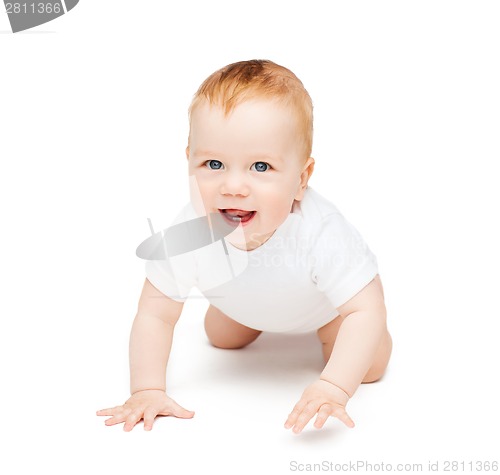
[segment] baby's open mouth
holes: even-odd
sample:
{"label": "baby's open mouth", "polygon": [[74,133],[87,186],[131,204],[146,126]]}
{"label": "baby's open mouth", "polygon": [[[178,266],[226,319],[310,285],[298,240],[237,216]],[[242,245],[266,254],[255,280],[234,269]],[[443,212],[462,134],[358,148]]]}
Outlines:
{"label": "baby's open mouth", "polygon": [[256,213],[256,211],[251,211],[236,209],[219,209],[219,211],[226,220],[231,223],[236,225],[243,224],[247,223],[252,219]]}

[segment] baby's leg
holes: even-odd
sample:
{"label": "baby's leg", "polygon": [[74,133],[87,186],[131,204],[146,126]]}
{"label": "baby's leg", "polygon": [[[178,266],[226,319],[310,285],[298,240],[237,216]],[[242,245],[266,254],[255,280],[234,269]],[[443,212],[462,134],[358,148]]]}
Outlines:
{"label": "baby's leg", "polygon": [[[387,330],[381,341],[379,348],[377,352],[372,366],[367,373],[362,382],[365,383],[375,382],[383,376],[389,361],[392,350],[392,338]],[[340,328],[343,322],[343,317],[339,315],[338,317],[318,330],[318,336],[322,344],[323,353],[325,364],[329,359],[331,354]]]}
{"label": "baby's leg", "polygon": [[242,348],[255,340],[262,332],[241,324],[230,318],[215,307],[210,304],[205,317],[205,330],[209,340],[212,345],[219,348],[230,349]]}

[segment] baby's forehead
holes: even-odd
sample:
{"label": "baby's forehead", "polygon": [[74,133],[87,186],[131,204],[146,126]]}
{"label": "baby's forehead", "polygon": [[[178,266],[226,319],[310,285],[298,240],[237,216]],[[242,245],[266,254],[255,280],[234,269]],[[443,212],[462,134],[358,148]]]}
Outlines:
{"label": "baby's forehead", "polygon": [[238,127],[238,130],[252,130],[258,128],[265,130],[269,133],[282,134],[292,134],[295,139],[303,134],[300,118],[291,106],[272,99],[262,98],[244,100],[234,105],[229,109],[223,104],[213,104],[205,101],[192,111],[190,127],[199,131],[200,127],[206,130],[212,129]]}
{"label": "baby's forehead", "polygon": [[205,99],[199,102],[191,109],[189,144],[197,145],[201,142],[214,142],[224,134],[223,143],[229,135],[235,140],[239,137],[253,142],[249,148],[254,149],[253,143],[262,141],[263,148],[274,149],[274,144],[287,142],[286,148],[290,153],[299,154],[307,158],[309,154],[307,144],[307,133],[298,114],[291,105],[275,98],[260,97],[240,101],[228,109],[225,104],[217,103],[212,103]]}

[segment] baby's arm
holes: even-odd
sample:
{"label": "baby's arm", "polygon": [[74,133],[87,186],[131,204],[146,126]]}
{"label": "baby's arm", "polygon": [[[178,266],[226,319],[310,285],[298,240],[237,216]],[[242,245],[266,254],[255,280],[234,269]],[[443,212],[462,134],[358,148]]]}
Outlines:
{"label": "baby's arm", "polygon": [[192,418],[194,413],[183,408],[166,395],[166,369],[172,343],[174,327],[182,311],[183,304],[175,301],[160,293],[146,278],[139,302],[137,314],[134,320],[130,337],[130,384],[131,396],[124,405],[98,411],[96,415],[113,416],[105,421],[106,425],[112,425],[124,422],[124,430],[129,431],[142,419],[144,419],[144,430],[151,430],[156,415],[171,415],[183,418]]}
{"label": "baby's arm", "polygon": [[318,428],[322,427],[329,416],[336,416],[349,427],[353,427],[354,423],[345,411],[345,407],[349,399],[355,392],[374,363],[376,354],[386,330],[386,310],[383,296],[383,292],[379,279],[375,279],[356,295],[338,309],[339,313],[344,319],[336,339],[332,353],[319,379],[307,388],[289,416],[285,424],[285,428],[293,428],[294,433],[299,433],[317,412],[318,415],[314,425]]}

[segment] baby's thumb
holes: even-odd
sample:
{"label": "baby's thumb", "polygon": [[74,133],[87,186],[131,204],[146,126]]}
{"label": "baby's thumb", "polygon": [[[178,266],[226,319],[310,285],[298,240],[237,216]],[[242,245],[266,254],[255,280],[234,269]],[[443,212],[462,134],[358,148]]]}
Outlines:
{"label": "baby's thumb", "polygon": [[190,411],[182,407],[176,403],[175,402],[173,409],[172,415],[179,418],[191,418],[195,415],[194,411]]}

